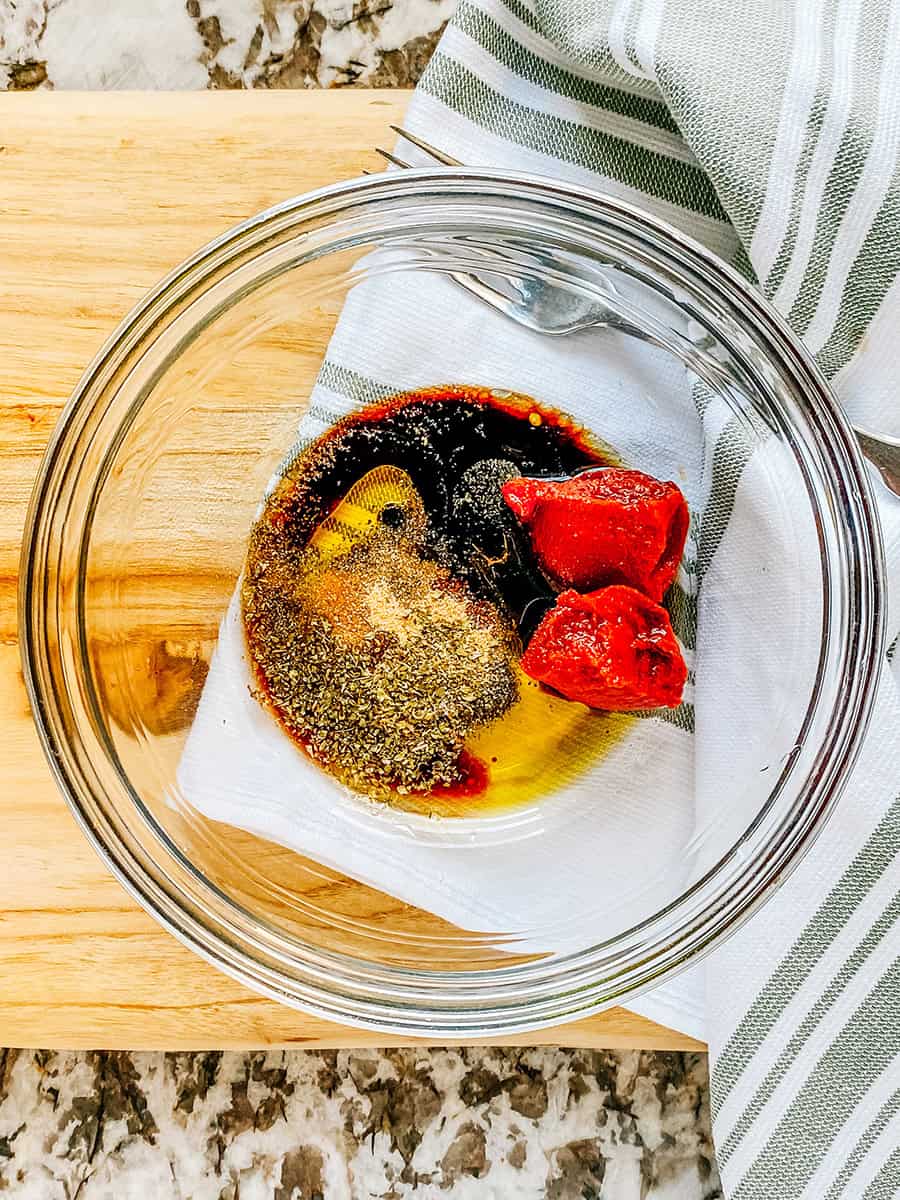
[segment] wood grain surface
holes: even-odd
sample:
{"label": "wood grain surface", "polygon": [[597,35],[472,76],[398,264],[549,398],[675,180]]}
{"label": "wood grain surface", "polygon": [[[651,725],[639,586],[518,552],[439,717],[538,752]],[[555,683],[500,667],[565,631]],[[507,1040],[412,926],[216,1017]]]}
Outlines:
{"label": "wood grain surface", "polygon": [[[259,998],[196,958],[154,923],[109,875],[76,826],[49,773],[33,727],[21,678],[16,633],[16,584],[21,533],[33,477],[59,411],[97,348],[144,291],[193,250],[252,213],[299,192],[378,167],[371,146],[384,143],[407,101],[403,92],[339,91],[161,94],[0,93],[0,824],[5,842],[0,880],[0,1045],[75,1048],[166,1048],[387,1045],[400,1039],[339,1027]],[[519,1042],[688,1049],[699,1044],[618,1008],[592,1019],[519,1038]]]}

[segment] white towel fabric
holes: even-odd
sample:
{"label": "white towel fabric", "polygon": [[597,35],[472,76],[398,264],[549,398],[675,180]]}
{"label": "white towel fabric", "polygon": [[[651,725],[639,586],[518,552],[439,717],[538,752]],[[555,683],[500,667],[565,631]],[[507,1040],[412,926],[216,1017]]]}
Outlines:
{"label": "white towel fabric", "polygon": [[[248,702],[235,613],[227,621],[180,772],[184,793],[203,811],[284,842],[468,927],[532,931],[532,948],[567,948],[572,930],[551,921],[570,904],[595,914],[600,932],[684,882],[741,825],[759,797],[748,780],[781,757],[809,667],[810,641],[798,635],[780,643],[770,632],[787,627],[781,607],[804,603],[808,540],[790,466],[771,443],[750,457],[716,401],[697,418],[684,375],[653,350],[637,351],[606,331],[548,344],[466,300],[444,280],[420,281],[402,296],[374,281],[353,294],[329,353],[303,434],[321,432],[321,420],[397,389],[448,380],[510,387],[571,411],[617,446],[627,460],[659,475],[695,481],[688,498],[700,518],[695,552],[701,569],[693,707],[696,735],[656,718],[641,723],[590,780],[589,798],[552,798],[541,812],[563,812],[573,829],[535,813],[524,864],[565,863],[548,888],[546,868],[538,873],[536,897],[508,870],[495,888],[487,878],[505,859],[493,848],[448,846],[441,831],[394,831],[390,815],[344,811],[327,782],[316,778],[265,715]],[[406,124],[463,162],[533,171],[615,192],[663,216],[754,275],[814,353],[853,418],[872,428],[900,433],[900,358],[895,351],[900,314],[900,0],[744,0],[726,5],[670,0],[463,0],[413,100]],[[896,661],[884,674],[871,731],[844,798],[813,849],[773,899],[708,962],[634,1002],[634,1008],[710,1041],[715,1142],[727,1195],[738,1200],[870,1200],[900,1194],[900,904],[895,893],[900,847],[900,683]],[[890,641],[900,628],[900,503],[878,485],[890,580]],[[643,895],[626,866],[643,830],[645,875],[656,887]],[[661,858],[673,841],[691,847],[680,873]],[[781,577],[767,574],[762,547],[783,549]],[[748,653],[737,663],[724,652],[742,632]],[[241,748],[220,733],[222,719],[243,731]],[[351,827],[366,834],[365,854],[356,854]],[[746,628],[754,622],[761,635],[747,648]],[[673,394],[681,399],[670,409],[653,401]],[[722,481],[734,504],[723,510]]]}

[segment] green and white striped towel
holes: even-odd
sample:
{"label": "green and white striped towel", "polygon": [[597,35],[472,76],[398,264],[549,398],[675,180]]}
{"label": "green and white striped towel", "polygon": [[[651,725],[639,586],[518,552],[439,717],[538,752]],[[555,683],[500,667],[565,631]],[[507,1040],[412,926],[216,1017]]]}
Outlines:
{"label": "green and white striped towel", "polygon": [[[518,168],[591,185],[621,195],[681,227],[755,278],[813,353],[854,420],[872,428],[900,434],[900,1],[891,0],[463,0],[414,96],[407,124],[465,163]],[[725,1191],[730,1200],[883,1200],[900,1195],[900,727],[898,653],[885,675],[871,732],[843,801],[816,846],[774,899],[708,963],[635,1006],[672,1023],[687,1025],[700,988],[705,988],[705,1022],[711,1050],[714,1135]],[[900,629],[900,505],[879,486],[891,592],[889,641]]]}

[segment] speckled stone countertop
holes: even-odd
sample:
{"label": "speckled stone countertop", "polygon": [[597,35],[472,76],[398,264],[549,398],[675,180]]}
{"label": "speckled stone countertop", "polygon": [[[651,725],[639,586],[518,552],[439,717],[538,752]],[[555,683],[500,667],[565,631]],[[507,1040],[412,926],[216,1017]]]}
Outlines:
{"label": "speckled stone countertop", "polygon": [[698,1055],[537,1050],[458,1050],[160,1054],[0,1052],[0,1193],[26,1200],[164,1200],[174,1197],[196,1200],[397,1200],[414,1195],[418,1198],[550,1200],[710,1200],[721,1195],[709,1145],[705,1059]]}
{"label": "speckled stone countertop", "polygon": [[[576,1200],[713,1200],[721,1195],[710,1143],[706,1057],[677,1053],[473,1050],[149,1054],[0,1051],[0,1194],[21,1200],[294,1200],[422,1197]],[[0,88],[170,89],[334,86],[413,86],[453,9],[453,0],[0,0]]]}
{"label": "speckled stone countertop", "polygon": [[167,89],[334,86],[411,86],[416,82],[457,0],[124,0],[0,0],[0,88],[21,89],[44,87],[90,89]]}

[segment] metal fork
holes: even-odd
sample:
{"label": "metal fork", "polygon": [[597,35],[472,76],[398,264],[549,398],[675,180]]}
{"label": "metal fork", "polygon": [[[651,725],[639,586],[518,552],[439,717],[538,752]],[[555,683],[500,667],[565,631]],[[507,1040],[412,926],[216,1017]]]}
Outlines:
{"label": "metal fork", "polygon": [[[550,336],[568,335],[592,328],[611,328],[664,348],[678,356],[695,374],[714,387],[731,386],[733,382],[727,372],[706,354],[700,354],[700,343],[696,343],[634,306],[622,296],[607,277],[602,280],[603,299],[595,298],[524,275],[508,279],[512,295],[489,284],[475,274],[455,272],[450,275],[460,287],[526,328]],[[854,431],[864,455],[875,466],[889,490],[900,497],[900,438],[878,435],[854,426]],[[391,129],[438,164],[451,168],[465,165],[399,125],[390,125]],[[409,170],[414,165],[382,147],[376,147],[377,153],[396,167]]]}

